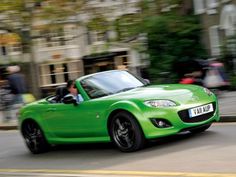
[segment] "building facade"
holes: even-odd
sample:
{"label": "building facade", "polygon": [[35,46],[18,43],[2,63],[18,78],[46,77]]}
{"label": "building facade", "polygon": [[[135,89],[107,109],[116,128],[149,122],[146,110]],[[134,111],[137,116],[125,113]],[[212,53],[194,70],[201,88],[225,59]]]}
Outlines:
{"label": "building facade", "polygon": [[214,57],[220,57],[222,54],[222,47],[226,41],[236,35],[236,0],[194,0],[193,2],[195,15],[199,15],[200,17],[203,28],[203,32],[202,41],[204,44],[208,52],[208,55]]}
{"label": "building facade", "polygon": [[[59,85],[65,84],[68,79],[74,79],[83,75],[106,70],[117,69],[127,69],[136,74],[141,75],[141,69],[148,66],[147,57],[143,51],[137,50],[137,45],[142,48],[146,47],[141,45],[145,42],[146,38],[145,34],[142,34],[130,37],[127,25],[131,25],[138,19],[136,15],[142,13],[138,5],[141,0],[90,0],[81,11],[77,11],[76,15],[70,17],[65,21],[60,21],[57,28],[43,28],[49,24],[48,20],[37,19],[37,11],[42,6],[47,5],[44,0],[41,5],[37,4],[38,9],[35,12],[32,28],[30,32],[33,40],[32,47],[32,55],[24,62],[33,62],[36,66],[35,71],[37,78],[31,77],[32,83],[38,87],[41,91],[46,92],[54,89]],[[169,5],[166,1],[162,0],[160,12],[166,13],[179,6],[175,4]],[[184,4],[182,12],[188,11],[192,6],[189,0],[184,0]],[[21,62],[23,57],[18,57]],[[19,55],[23,54],[20,51]],[[100,24],[97,23],[99,20]]]}
{"label": "building facade", "polygon": [[[38,68],[38,81],[40,89],[44,91],[51,90],[59,85],[65,84],[68,79],[75,79],[85,74],[114,69],[127,69],[136,74],[140,74],[139,70],[145,63],[141,60],[141,56],[138,51],[132,48],[132,43],[140,39],[137,38],[130,42],[125,42],[118,38],[118,33],[113,25],[119,18],[126,15],[135,14],[139,12],[137,6],[138,0],[133,0],[129,1],[121,0],[117,1],[107,0],[102,1],[98,0],[94,0],[92,1],[87,1],[86,8],[70,19],[63,24],[60,29],[48,29],[46,30],[42,28],[43,24],[48,23],[44,21],[34,20],[32,36],[39,36],[33,40],[33,46],[34,60]],[[106,22],[107,28],[103,28],[103,30],[99,30],[99,28],[89,28],[87,25],[95,15],[103,15]],[[100,12],[97,14],[92,14],[88,13],[92,8],[96,12]]]}
{"label": "building facade", "polygon": [[7,64],[9,61],[13,62],[18,60],[22,54],[22,49],[21,45],[20,38],[17,34],[13,33],[9,33],[9,32],[4,30],[0,30],[0,64],[5,65],[3,64]]}

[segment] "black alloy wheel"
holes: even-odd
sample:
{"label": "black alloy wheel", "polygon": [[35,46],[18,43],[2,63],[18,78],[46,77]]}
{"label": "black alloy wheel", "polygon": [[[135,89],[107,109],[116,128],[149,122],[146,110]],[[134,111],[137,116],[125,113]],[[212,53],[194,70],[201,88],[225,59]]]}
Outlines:
{"label": "black alloy wheel", "polygon": [[209,124],[202,126],[198,128],[190,130],[191,133],[195,134],[203,132],[208,129],[211,125],[212,124]]}
{"label": "black alloy wheel", "polygon": [[25,140],[25,142],[28,148],[33,154],[37,154],[45,152],[49,150],[49,145],[45,138],[43,133],[38,124],[33,121],[29,121],[25,123],[24,122],[22,129],[22,133]]}
{"label": "black alloy wheel", "polygon": [[145,142],[145,139],[142,130],[139,125],[135,118],[130,114],[124,111],[117,113],[113,118],[112,118],[110,126],[110,135],[112,140],[121,151],[126,152],[131,152],[136,151],[140,149],[144,146]]}

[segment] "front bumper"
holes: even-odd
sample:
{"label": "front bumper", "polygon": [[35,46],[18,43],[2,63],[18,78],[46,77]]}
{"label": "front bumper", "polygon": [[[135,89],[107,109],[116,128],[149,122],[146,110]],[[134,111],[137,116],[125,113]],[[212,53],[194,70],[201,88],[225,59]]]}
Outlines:
{"label": "front bumper", "polygon": [[[171,135],[176,134],[184,130],[186,130],[203,125],[213,123],[211,122],[219,121],[220,117],[219,118],[219,113],[218,104],[216,100],[214,103],[213,101],[214,108],[214,112],[211,113],[206,115],[200,116],[199,117],[199,118],[194,119],[197,121],[188,121],[189,118],[186,113],[187,110],[194,107],[203,105],[209,103],[201,103],[190,105],[184,107],[180,106],[177,107],[157,109],[155,108],[148,108],[146,109],[144,115],[143,113],[143,118],[139,119],[142,128],[145,136],[148,139],[150,139],[162,137]],[[152,118],[156,118],[165,119],[169,121],[172,125],[171,127],[163,128],[158,128],[155,126],[153,124],[150,120]]]}

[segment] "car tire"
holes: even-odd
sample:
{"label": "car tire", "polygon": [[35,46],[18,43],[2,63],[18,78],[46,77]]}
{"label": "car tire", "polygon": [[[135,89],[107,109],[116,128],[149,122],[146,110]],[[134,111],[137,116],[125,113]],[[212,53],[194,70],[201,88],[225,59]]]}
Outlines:
{"label": "car tire", "polygon": [[136,151],[142,148],[143,148],[144,144],[145,144],[145,140],[143,132],[140,126],[134,117],[130,114],[128,112],[122,111],[113,116],[111,120],[109,129],[110,131],[110,135],[113,142],[122,152],[131,152]]}
{"label": "car tire", "polygon": [[28,121],[24,123],[22,127],[22,133],[26,144],[28,148],[33,154],[37,154],[46,152],[48,151],[50,146],[45,138],[43,131],[41,129],[37,123],[33,121]]}
{"label": "car tire", "polygon": [[208,129],[211,125],[212,124],[206,124],[208,125],[201,126],[201,127],[190,130],[191,133],[195,134],[203,132]]}

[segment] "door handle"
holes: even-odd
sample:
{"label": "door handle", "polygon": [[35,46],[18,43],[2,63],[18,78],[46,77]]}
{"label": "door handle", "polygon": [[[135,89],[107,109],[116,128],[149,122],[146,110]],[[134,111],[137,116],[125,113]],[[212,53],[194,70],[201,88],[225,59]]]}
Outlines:
{"label": "door handle", "polygon": [[56,108],[49,108],[45,111],[49,112],[56,111]]}

